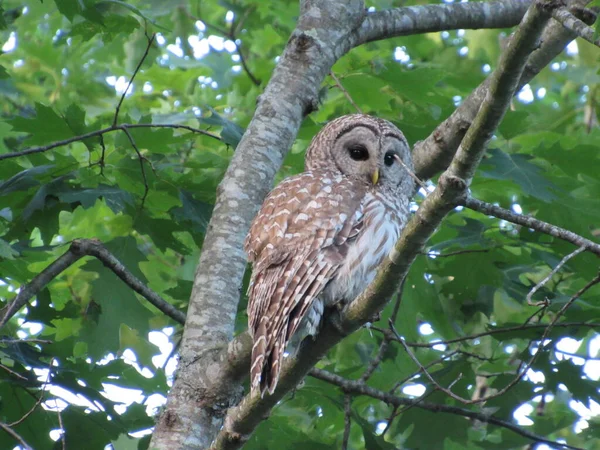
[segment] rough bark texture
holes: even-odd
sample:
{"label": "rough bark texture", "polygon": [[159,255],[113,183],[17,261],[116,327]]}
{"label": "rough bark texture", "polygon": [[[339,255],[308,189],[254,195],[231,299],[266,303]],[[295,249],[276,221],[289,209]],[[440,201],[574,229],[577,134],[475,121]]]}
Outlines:
{"label": "rough bark texture", "polygon": [[459,153],[461,168],[451,167],[443,174],[437,187],[420,206],[416,214],[409,222],[387,261],[383,263],[374,282],[354,301],[347,306],[338,318],[335,314],[325,325],[316,340],[306,342],[295,358],[288,358],[284,364],[278,386],[274,393],[263,398],[257,395],[247,395],[238,406],[231,408],[227,415],[224,426],[212,447],[216,450],[228,450],[240,448],[258,425],[282,397],[299,383],[314,364],[334,345],[346,335],[354,331],[384,307],[405,277],[413,261],[444,218],[452,209],[467,197],[467,182],[477,166],[488,142],[507,109],[528,57],[535,47],[550,16],[546,9],[535,3],[530,8],[514,37],[503,54],[499,69],[490,82],[490,92],[498,95],[487,95],[483,105]]}
{"label": "rough bark texture", "polygon": [[369,14],[359,29],[355,33],[357,40],[355,45],[388,38],[413,34],[457,29],[504,28],[511,27],[519,22],[532,2],[528,0],[510,0],[501,2],[485,3],[464,3],[431,5],[390,9]]}
{"label": "rough bark texture", "polygon": [[[231,341],[242,277],[246,266],[246,257],[242,250],[242,243],[252,218],[272,184],[273,178],[295,137],[303,117],[317,107],[318,91],[323,80],[337,59],[353,47],[364,42],[394,36],[447,29],[509,26],[517,23],[530,1],[504,0],[500,2],[429,6],[394,10],[391,15],[394,25],[380,26],[386,16],[379,13],[367,15],[362,2],[358,0],[342,1],[311,0],[302,2],[298,24],[265,91],[259,99],[256,112],[238,148],[218,192],[217,201],[208,230],[195,280],[182,342],[179,370],[166,407],[157,424],[150,448],[175,450],[207,448],[219,432],[228,409],[239,402],[242,392],[238,378],[245,375],[248,360],[249,336],[245,334]],[[238,448],[263,417],[259,410],[268,411],[285,392],[294,387],[324,352],[343,337],[333,327],[327,326],[317,342],[309,343],[299,358],[296,366],[285,367],[278,391],[256,410],[253,406],[257,399],[247,399],[237,408],[231,409],[223,432],[215,445],[224,448]],[[351,315],[345,319],[344,331],[351,331],[359,326],[368,308],[355,317]],[[497,4],[502,4],[507,17],[494,18],[490,11],[499,11]],[[456,7],[456,16],[447,13],[450,7]],[[473,15],[473,10],[481,10],[484,14]],[[402,20],[404,10],[410,19]],[[456,20],[448,25],[449,16]]]}
{"label": "rough bark texture", "polygon": [[167,406],[158,423],[150,447],[175,449],[184,448],[207,448],[221,426],[223,417],[228,408],[239,401],[242,387],[233,380],[229,383],[219,383],[223,375],[217,357],[232,336],[242,277],[246,266],[246,256],[241,247],[251,220],[272,184],[273,179],[294,139],[304,116],[318,107],[318,93],[321,83],[335,61],[340,57],[341,41],[360,25],[366,12],[361,0],[335,1],[316,0],[302,3],[298,24],[264,93],[260,96],[255,114],[236,150],[236,155],[218,189],[216,203],[203,247],[188,312],[188,316],[182,341],[178,375],[168,399]]}

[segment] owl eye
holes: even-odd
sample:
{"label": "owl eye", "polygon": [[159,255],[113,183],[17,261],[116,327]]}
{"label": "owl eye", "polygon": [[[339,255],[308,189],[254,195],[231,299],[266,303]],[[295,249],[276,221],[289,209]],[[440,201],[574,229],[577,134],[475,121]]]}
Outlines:
{"label": "owl eye", "polygon": [[367,148],[363,145],[359,144],[355,144],[348,147],[348,150],[351,158],[356,161],[364,161],[369,159],[369,154]]}
{"label": "owl eye", "polygon": [[393,164],[396,157],[394,153],[393,152],[389,152],[385,154],[384,158],[384,162],[386,166],[390,166]]}

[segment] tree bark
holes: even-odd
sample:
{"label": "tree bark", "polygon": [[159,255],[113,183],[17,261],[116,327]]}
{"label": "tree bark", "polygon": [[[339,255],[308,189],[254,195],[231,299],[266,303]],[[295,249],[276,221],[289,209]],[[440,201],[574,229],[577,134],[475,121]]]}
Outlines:
{"label": "tree bark", "polygon": [[[239,299],[241,282],[246,265],[246,257],[242,250],[242,244],[249,225],[294,139],[304,116],[318,107],[318,91],[323,80],[337,60],[354,46],[376,39],[454,28],[506,27],[517,24],[530,1],[506,0],[493,3],[478,3],[401,8],[389,13],[394,22],[382,27],[385,13],[367,14],[362,1],[302,0],[297,27],[292,34],[273,76],[259,100],[255,114],[240,143],[217,193],[217,200],[208,229],[196,275],[181,346],[179,369],[166,406],[155,429],[150,448],[175,450],[207,448],[218,433],[228,409],[239,402],[243,391],[240,385],[241,368],[247,367],[249,338],[246,333],[230,342]],[[472,12],[493,10],[502,7],[506,15],[500,18]],[[281,388],[291,389],[296,381],[293,376],[286,382],[280,382]],[[350,321],[348,331],[359,326],[361,321]],[[332,332],[332,339],[337,341],[342,337]],[[242,443],[245,436],[233,436]],[[316,362],[310,358],[305,364]],[[457,12],[453,16],[451,5]]]}

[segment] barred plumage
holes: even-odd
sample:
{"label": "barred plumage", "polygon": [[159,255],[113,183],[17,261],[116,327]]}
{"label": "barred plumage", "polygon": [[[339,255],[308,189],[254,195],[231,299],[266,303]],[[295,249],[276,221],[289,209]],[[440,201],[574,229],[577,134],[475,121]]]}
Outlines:
{"label": "barred plumage", "polygon": [[307,336],[317,334],[324,307],[352,300],[364,290],[374,277],[377,267],[392,248],[409,215],[408,202],[413,190],[413,180],[396,158],[400,158],[408,168],[412,166],[408,144],[400,131],[389,122],[366,115],[349,115],[332,121],[314,138],[306,153],[306,172],[286,179],[271,191],[253,222],[245,244],[253,269],[249,292],[249,328],[254,340],[251,371],[251,389],[272,393],[277,384],[285,349],[291,339],[298,342]]}

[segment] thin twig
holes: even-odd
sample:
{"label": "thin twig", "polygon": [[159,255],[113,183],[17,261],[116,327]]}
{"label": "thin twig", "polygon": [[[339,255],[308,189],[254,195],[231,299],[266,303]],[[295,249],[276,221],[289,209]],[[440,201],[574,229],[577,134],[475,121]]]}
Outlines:
{"label": "thin twig", "polygon": [[581,448],[550,440],[542,436],[537,435],[526,430],[512,423],[496,418],[491,415],[459,407],[449,405],[426,402],[418,399],[412,399],[396,396],[371,387],[360,381],[347,379],[340,376],[321,369],[313,368],[309,373],[311,376],[339,387],[346,393],[368,396],[397,407],[406,406],[411,406],[434,412],[439,412],[457,415],[477,420],[504,428],[510,430],[519,435],[528,438],[535,442],[544,443],[560,448],[565,448],[573,450],[582,450]]}
{"label": "thin twig", "polygon": [[382,362],[389,345],[389,340],[384,337],[384,338],[379,347],[378,353],[377,353],[376,357],[371,360],[367,368],[363,373],[360,379],[366,381],[371,377],[374,372],[381,363]]}
{"label": "thin twig", "polygon": [[60,408],[57,408],[57,413],[59,425],[61,431],[61,435],[60,437],[62,444],[62,450],[66,450],[66,438],[65,431],[62,419],[61,411]]}
{"label": "thin twig", "polygon": [[436,253],[432,251],[421,253],[430,257],[439,258],[450,257],[464,254],[475,253],[487,253],[491,250],[504,247],[504,244],[498,245],[482,249],[467,249],[461,250],[445,253]]}
{"label": "thin twig", "polygon": [[554,10],[552,14],[553,18],[563,25],[566,29],[571,31],[583,39],[596,46],[600,47],[600,38],[595,35],[594,29],[578,18],[573,15],[567,8],[561,8],[560,9]]}
{"label": "thin twig", "polygon": [[452,398],[464,404],[472,404],[481,403],[500,396],[504,394],[518,383],[519,383],[535,362],[546,346],[544,342],[560,318],[575,301],[589,289],[600,282],[600,274],[599,274],[571,297],[569,301],[559,310],[551,322],[546,327],[539,341],[539,346],[527,363],[519,367],[513,380],[501,389],[494,393],[487,396],[475,399],[466,399],[454,393],[448,388],[441,386],[423,366],[404,340],[397,332],[394,327],[394,324],[390,322],[390,328],[409,356],[436,388],[445,393]]}
{"label": "thin twig", "polygon": [[579,247],[583,247],[596,255],[600,256],[600,245],[573,232],[534,218],[530,216],[517,214],[495,205],[470,197],[469,197],[461,203],[468,208],[482,213],[491,216],[533,229],[569,242]]}
{"label": "thin twig", "polygon": [[65,146],[75,142],[82,141],[89,138],[103,135],[118,130],[123,131],[127,129],[144,128],[163,128],[184,129],[199,134],[205,135],[217,140],[222,141],[221,137],[217,135],[204,130],[194,128],[186,125],[170,124],[122,124],[105,128],[69,138],[43,146],[29,148],[21,151],[9,153],[0,154],[0,161],[6,159],[14,158],[48,151],[58,147]]}
{"label": "thin twig", "polygon": [[40,394],[33,406],[19,419],[7,425],[12,428],[26,420],[42,402],[44,397],[44,391],[45,387],[49,384],[52,372],[51,369],[54,362],[54,357],[50,362],[48,372],[46,379],[44,383],[40,388]]}
{"label": "thin twig", "polygon": [[12,375],[24,381],[29,381],[29,379],[18,373],[14,371],[6,366],[2,364],[0,364],[0,369],[2,369],[6,371]]}
{"label": "thin twig", "polygon": [[342,443],[342,450],[347,450],[350,435],[351,427],[351,405],[352,397],[349,395],[345,395],[344,400],[344,429]]}
{"label": "thin twig", "polygon": [[552,278],[570,259],[576,256],[587,249],[583,246],[578,248],[570,254],[566,255],[546,277],[533,287],[527,295],[526,298],[528,305],[533,306],[540,306],[549,304],[547,299],[540,302],[532,302],[532,296]]}
{"label": "thin twig", "polygon": [[26,441],[8,425],[2,422],[0,422],[0,428],[1,428],[19,442],[20,446],[22,446],[24,450],[32,450],[32,446],[28,445]]}
{"label": "thin twig", "polygon": [[[532,325],[521,325],[509,327],[493,329],[488,331],[452,339],[447,340],[443,340],[425,343],[411,342],[405,342],[409,347],[420,348],[429,348],[441,345],[446,345],[477,339],[481,337],[507,333],[524,330],[539,329],[543,329],[547,328],[547,324],[536,324]],[[554,327],[559,328],[580,327],[595,328],[600,327],[600,323],[588,322],[567,322],[565,323],[557,323]],[[389,329],[386,329],[372,326],[371,329],[382,333],[390,335],[389,338],[396,341],[398,340]]]}
{"label": "thin twig", "polygon": [[133,137],[127,128],[123,130],[126,135],[132,147],[136,153],[138,157],[141,172],[144,184],[144,193],[142,197],[141,204],[141,208],[143,208],[149,191],[149,187],[145,170],[144,164],[144,160],[148,160],[144,157],[143,157]]}
{"label": "thin twig", "polygon": [[428,187],[411,169],[407,166],[397,154],[394,154],[394,157],[396,160],[408,173],[419,186],[424,189],[426,195],[429,192]]}
{"label": "thin twig", "polygon": [[447,360],[460,352],[458,350],[454,350],[449,353],[436,360],[433,361],[421,367],[414,373],[396,382],[394,386],[389,390],[390,394],[394,394],[397,389],[415,377],[422,373],[423,369],[427,370],[433,366],[441,363]]}
{"label": "thin twig", "polygon": [[356,104],[349,93],[343,86],[338,78],[333,71],[330,71],[330,75],[339,89],[351,104],[357,111],[358,113],[363,114],[363,112],[361,108]]}
{"label": "thin twig", "polygon": [[72,241],[69,250],[52,263],[32,280],[20,288],[19,292],[12,302],[0,312],[0,329],[35,295],[57,276],[84,256],[93,256],[100,260],[105,266],[111,270],[124,282],[136,292],[145,298],[163,313],[181,324],[185,324],[185,314],[177,309],[145,285],[129,271],[125,267],[112,253],[97,240],[85,239]]}
{"label": "thin twig", "polygon": [[149,39],[144,53],[138,63],[128,83],[126,88],[123,93],[115,109],[114,119],[111,126],[116,127],[118,123],[118,118],[121,106],[129,90],[134,79],[139,71],[141,67],[148,55],[151,47],[155,39],[156,33],[153,33]]}

